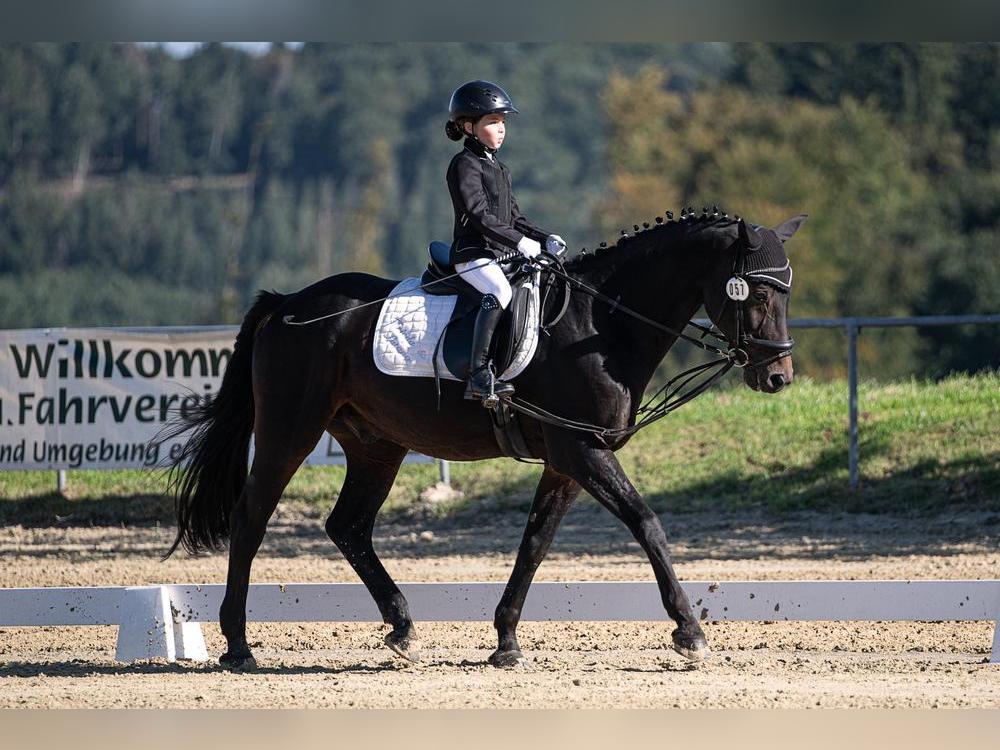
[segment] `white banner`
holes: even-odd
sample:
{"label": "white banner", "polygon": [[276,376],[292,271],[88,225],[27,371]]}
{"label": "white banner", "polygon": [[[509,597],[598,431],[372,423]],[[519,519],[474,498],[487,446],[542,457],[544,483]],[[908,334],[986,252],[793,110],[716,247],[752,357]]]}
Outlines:
{"label": "white banner", "polygon": [[[169,419],[215,397],[231,353],[237,330],[236,326],[194,328],[56,328],[0,331],[0,469],[86,469],[143,468],[167,465],[189,435],[187,433],[158,447],[148,443]],[[309,464],[344,463],[341,447],[326,434],[305,462]]]}

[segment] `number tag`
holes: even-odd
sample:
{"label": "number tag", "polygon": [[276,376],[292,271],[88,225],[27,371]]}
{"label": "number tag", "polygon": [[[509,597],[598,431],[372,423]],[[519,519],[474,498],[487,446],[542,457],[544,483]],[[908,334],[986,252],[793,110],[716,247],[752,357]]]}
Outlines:
{"label": "number tag", "polygon": [[726,292],[728,297],[733,300],[740,301],[747,299],[749,295],[749,286],[743,278],[737,277],[731,277],[726,284]]}

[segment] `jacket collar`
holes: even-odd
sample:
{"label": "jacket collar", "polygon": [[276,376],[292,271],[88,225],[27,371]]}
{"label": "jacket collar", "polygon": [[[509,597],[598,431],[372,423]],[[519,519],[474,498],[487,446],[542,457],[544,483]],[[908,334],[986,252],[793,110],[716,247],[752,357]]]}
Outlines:
{"label": "jacket collar", "polygon": [[478,156],[488,158],[487,154],[495,157],[496,151],[487,147],[480,141],[467,135],[464,142],[464,146]]}

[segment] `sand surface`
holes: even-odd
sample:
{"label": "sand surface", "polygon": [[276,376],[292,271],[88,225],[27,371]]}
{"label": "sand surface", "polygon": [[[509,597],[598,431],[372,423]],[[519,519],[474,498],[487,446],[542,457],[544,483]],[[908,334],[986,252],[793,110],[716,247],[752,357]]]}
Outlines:
{"label": "sand surface", "polygon": [[[116,627],[0,628],[0,707],[274,707],[714,707],[920,707],[943,706],[1000,707],[1000,665],[987,664],[994,628],[991,622],[933,623],[705,623],[713,658],[694,669],[668,647],[672,623],[522,623],[518,637],[531,662],[516,670],[498,671],[484,662],[496,643],[491,623],[418,623],[425,647],[422,664],[400,661],[381,643],[386,627],[368,623],[248,624],[248,637],[260,667],[254,674],[230,674],[211,664],[150,662],[125,666],[114,661]],[[681,579],[975,579],[1000,577],[1000,516],[994,513],[920,516],[742,513],[663,516]],[[56,526],[42,528],[0,527],[0,587],[124,585],[225,582],[226,555],[192,558],[179,553],[164,563],[158,559],[172,539],[172,529]],[[443,521],[426,509],[379,524],[376,547],[396,581],[506,581],[525,519],[519,513],[470,513]],[[587,502],[572,510],[536,580],[652,580],[652,571],[631,535],[605,512]],[[321,582],[358,580],[322,530],[322,519],[279,507],[252,572],[254,582]],[[216,624],[201,626],[213,658],[225,649]]]}

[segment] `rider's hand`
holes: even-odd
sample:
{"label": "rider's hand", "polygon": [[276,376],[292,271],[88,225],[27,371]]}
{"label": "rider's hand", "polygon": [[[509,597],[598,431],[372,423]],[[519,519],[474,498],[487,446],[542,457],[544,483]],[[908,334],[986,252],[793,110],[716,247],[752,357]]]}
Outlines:
{"label": "rider's hand", "polygon": [[560,255],[565,251],[567,247],[566,243],[559,235],[551,234],[546,238],[546,251],[551,254],[556,256]]}
{"label": "rider's hand", "polygon": [[518,244],[517,249],[523,256],[529,259],[536,257],[541,253],[541,245],[536,241],[524,235]]}

